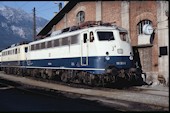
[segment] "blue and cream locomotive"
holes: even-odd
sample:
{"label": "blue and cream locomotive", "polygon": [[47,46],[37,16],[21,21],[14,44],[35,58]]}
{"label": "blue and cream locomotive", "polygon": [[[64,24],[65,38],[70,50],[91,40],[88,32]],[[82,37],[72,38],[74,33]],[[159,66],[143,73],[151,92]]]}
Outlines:
{"label": "blue and cream locomotive", "polygon": [[[141,75],[136,73],[136,69],[133,66],[133,55],[132,48],[130,44],[130,39],[128,38],[128,34],[126,30],[120,27],[111,25],[107,26],[103,25],[93,25],[95,26],[87,27],[82,29],[74,27],[70,27],[66,32],[66,29],[54,32],[50,36],[43,39],[34,41],[27,44],[20,45],[12,47],[8,49],[2,51],[2,68],[5,72],[10,73],[40,77],[47,79],[57,78],[65,82],[71,82],[88,84],[101,85],[113,83],[120,78],[130,80],[130,79]],[[19,53],[15,52],[18,50],[15,48],[22,48]],[[12,58],[12,53],[14,54]],[[9,53],[5,51],[9,51]]]}

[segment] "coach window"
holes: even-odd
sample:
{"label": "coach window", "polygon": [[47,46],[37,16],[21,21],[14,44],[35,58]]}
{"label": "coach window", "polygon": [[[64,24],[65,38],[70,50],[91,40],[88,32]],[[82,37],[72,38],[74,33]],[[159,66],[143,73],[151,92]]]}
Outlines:
{"label": "coach window", "polygon": [[83,37],[84,43],[88,42],[87,41],[87,34],[84,34]]}
{"label": "coach window", "polygon": [[94,37],[93,32],[90,32],[90,42],[93,42],[94,41]]}

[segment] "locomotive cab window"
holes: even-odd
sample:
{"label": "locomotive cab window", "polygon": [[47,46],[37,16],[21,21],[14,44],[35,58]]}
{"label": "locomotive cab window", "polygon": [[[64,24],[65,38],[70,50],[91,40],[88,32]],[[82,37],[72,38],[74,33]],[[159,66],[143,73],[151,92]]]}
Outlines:
{"label": "locomotive cab window", "polygon": [[25,53],[29,52],[28,51],[28,47],[25,47]]}
{"label": "locomotive cab window", "polygon": [[90,42],[93,42],[94,40],[94,36],[93,32],[90,32]]}
{"label": "locomotive cab window", "polygon": [[17,49],[15,49],[15,54],[17,54]]}
{"label": "locomotive cab window", "polygon": [[120,32],[120,39],[123,41],[129,42],[128,37],[128,36],[127,32]]}
{"label": "locomotive cab window", "polygon": [[109,40],[107,41],[111,40],[114,40],[114,37],[113,32],[108,32],[101,31],[97,32],[97,33],[99,41],[104,41]]}
{"label": "locomotive cab window", "polygon": [[84,44],[85,43],[87,42],[87,34],[84,34],[83,37]]}

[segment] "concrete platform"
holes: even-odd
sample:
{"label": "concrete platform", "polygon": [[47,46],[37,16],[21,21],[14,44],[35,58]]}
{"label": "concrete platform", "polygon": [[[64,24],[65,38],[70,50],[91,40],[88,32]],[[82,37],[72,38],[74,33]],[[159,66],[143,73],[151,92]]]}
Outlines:
{"label": "concrete platform", "polygon": [[167,87],[160,87],[159,85],[159,88],[151,87],[145,87],[147,86],[139,87],[134,87],[135,90],[122,90],[114,89],[110,91],[105,91],[89,89],[80,88],[76,88],[67,86],[39,81],[33,80],[25,77],[21,77],[17,76],[7,75],[2,72],[0,72],[0,78],[6,79],[24,84],[47,89],[56,90],[60,92],[64,93],[67,95],[71,95],[75,97],[91,100],[100,102],[101,104],[105,104],[105,105],[114,107],[117,109],[124,111],[169,111],[169,88]]}

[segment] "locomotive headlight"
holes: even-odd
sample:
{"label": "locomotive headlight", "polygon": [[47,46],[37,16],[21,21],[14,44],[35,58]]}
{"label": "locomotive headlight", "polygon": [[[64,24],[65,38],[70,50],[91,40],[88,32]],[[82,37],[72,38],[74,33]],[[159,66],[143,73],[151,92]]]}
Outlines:
{"label": "locomotive headlight", "polygon": [[129,56],[129,59],[132,60],[133,60],[133,56]]}
{"label": "locomotive headlight", "polygon": [[123,54],[123,49],[117,49],[117,53],[119,54]]}
{"label": "locomotive headlight", "polygon": [[133,60],[133,53],[131,51],[130,54],[129,59],[132,60]]}
{"label": "locomotive headlight", "polygon": [[108,56],[105,57],[106,60],[110,60],[110,57]]}

